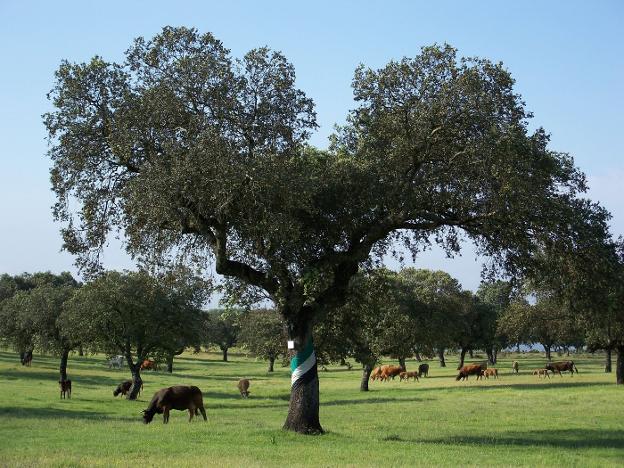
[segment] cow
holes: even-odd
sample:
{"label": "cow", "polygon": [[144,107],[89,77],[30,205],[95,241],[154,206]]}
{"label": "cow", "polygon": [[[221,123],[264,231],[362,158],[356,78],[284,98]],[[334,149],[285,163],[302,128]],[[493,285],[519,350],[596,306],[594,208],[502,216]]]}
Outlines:
{"label": "cow", "polygon": [[64,380],[66,381],[60,380],[62,381],[59,381],[60,392],[60,396],[62,399],[65,398],[71,398],[72,388],[72,384],[71,380]]}
{"label": "cow", "polygon": [[565,361],[561,362],[548,363],[543,367],[550,371],[554,374],[556,372],[562,377],[561,371],[569,371],[573,377],[575,370],[578,374],[578,370],[575,365],[573,361]]}
{"label": "cow", "polygon": [[390,378],[394,379],[396,376],[405,371],[401,366],[389,365],[385,365],[381,367],[381,374],[382,372],[381,380],[386,381]]}
{"label": "cow", "polygon": [[152,360],[144,360],[141,364],[140,369],[143,370],[158,370],[158,366],[156,362]]}
{"label": "cow", "polygon": [[[129,392],[132,386],[132,382],[131,380],[127,380],[120,383],[113,392],[113,396],[115,397],[119,395],[120,394],[124,396]],[[141,383],[141,387],[139,390],[138,394],[140,395],[141,390],[143,390],[143,383]]]}
{"label": "cow", "polygon": [[31,349],[31,351],[28,351],[20,353],[20,361],[23,366],[31,367],[29,366],[31,366],[33,354]]}
{"label": "cow", "polygon": [[469,365],[465,365],[459,369],[459,373],[456,378],[456,381],[463,380],[463,379],[468,380],[468,375],[476,375],[478,381],[482,376],[483,371],[485,370],[483,365],[479,364],[471,364]]}
{"label": "cow", "polygon": [[482,371],[482,376],[486,377],[488,380],[490,376],[491,376],[497,379],[498,377],[498,370],[495,368],[487,368]]}
{"label": "cow", "polygon": [[513,361],[512,366],[512,373],[514,373],[518,374],[519,372],[519,365],[518,361]]}
{"label": "cow", "polygon": [[248,398],[250,391],[249,392],[250,381],[247,379],[243,379],[239,380],[238,385],[237,385],[242,398]]}
{"label": "cow", "polygon": [[204,408],[202,393],[198,387],[177,385],[159,390],[154,395],[147,409],[143,411],[143,423],[148,424],[152,421],[155,414],[163,414],[163,423],[167,424],[169,420],[169,414],[172,409],[183,411],[188,409],[189,415],[189,422],[191,422],[194,416],[201,413],[205,421],[207,420],[206,412]]}
{"label": "cow", "polygon": [[418,376],[421,377],[424,375],[426,377],[428,377],[429,368],[429,364],[423,363],[424,364],[420,364],[418,368]]}
{"label": "cow", "polygon": [[373,381],[381,378],[381,369],[380,367],[375,367],[371,372],[370,377],[371,381],[372,379]]}
{"label": "cow", "polygon": [[419,372],[413,371],[411,372],[402,372],[399,374],[400,380],[400,381],[404,381],[403,380],[407,381],[410,379],[408,378],[413,378],[413,380],[419,380],[418,373]]}
{"label": "cow", "polygon": [[549,372],[548,374],[548,369],[535,369],[532,374],[538,376],[538,378],[541,378],[542,375],[549,378],[550,380]]}
{"label": "cow", "polygon": [[124,358],[122,355],[118,355],[109,359],[108,364],[109,369],[114,368],[122,369],[124,365]]}

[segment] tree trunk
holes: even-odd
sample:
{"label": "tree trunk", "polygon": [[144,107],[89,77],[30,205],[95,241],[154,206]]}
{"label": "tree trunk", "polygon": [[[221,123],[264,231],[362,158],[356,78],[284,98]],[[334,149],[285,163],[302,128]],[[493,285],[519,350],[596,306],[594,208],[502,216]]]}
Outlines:
{"label": "tree trunk", "polygon": [[552,360],[551,355],[551,346],[549,345],[544,345],[545,353],[547,360],[550,361]]}
{"label": "tree trunk", "polygon": [[173,369],[174,354],[172,353],[167,356],[167,372],[172,373]]}
{"label": "tree trunk", "polygon": [[444,354],[444,348],[439,348],[437,351],[438,356],[439,360],[440,367],[446,367],[445,359]]}
{"label": "tree trunk", "polygon": [[611,373],[612,371],[612,350],[609,348],[605,350],[605,373]]}
{"label": "tree trunk", "polygon": [[67,366],[69,353],[69,349],[64,349],[62,352],[61,356],[60,367],[60,381],[65,382],[67,379]]}
{"label": "tree trunk", "polygon": [[516,351],[518,354],[521,353],[520,344],[521,343],[517,343],[516,346]]}
{"label": "tree trunk", "polygon": [[399,365],[403,370],[404,371],[406,371],[406,367],[405,358],[403,357],[399,357],[398,359]]}
{"label": "tree trunk", "polygon": [[80,357],[84,356],[84,352],[83,347],[81,344],[78,349],[78,353]]}
{"label": "tree trunk", "polygon": [[616,383],[619,385],[624,385],[624,346],[617,346],[616,375]]}
{"label": "tree trunk", "polygon": [[364,364],[363,367],[362,379],[361,382],[360,391],[369,391],[369,381],[370,375],[372,371],[372,366],[369,364]]}
{"label": "tree trunk", "polygon": [[222,359],[224,362],[228,362],[228,348],[221,348],[223,354],[222,355]]}
{"label": "tree trunk", "polygon": [[291,392],[288,413],[283,429],[304,434],[320,434],[324,432],[320,424],[319,415],[319,383],[317,366],[312,337],[311,323],[302,323],[289,324],[289,339],[295,342],[294,354],[291,358]]}
{"label": "tree trunk", "polygon": [[469,351],[469,356],[472,360],[474,357],[473,351],[471,348]]}
{"label": "tree trunk", "polygon": [[495,363],[495,359],[493,354],[492,349],[486,349],[486,353],[488,358],[488,363],[494,365]]}
{"label": "tree trunk", "polygon": [[269,361],[268,372],[274,372],[274,368],[275,358],[276,357],[273,356],[269,357]]}
{"label": "tree trunk", "polygon": [[493,360],[493,364],[496,364],[497,362],[497,357],[498,351],[496,347],[494,347],[492,348]]}
{"label": "tree trunk", "polygon": [[130,365],[132,377],[132,385],[126,397],[129,400],[136,400],[141,389],[143,383],[140,374],[140,365],[141,361],[139,360],[134,366]]}
{"label": "tree trunk", "polygon": [[460,360],[457,368],[458,370],[462,368],[464,365],[465,356],[467,352],[467,349],[463,348],[461,350],[460,356]]}

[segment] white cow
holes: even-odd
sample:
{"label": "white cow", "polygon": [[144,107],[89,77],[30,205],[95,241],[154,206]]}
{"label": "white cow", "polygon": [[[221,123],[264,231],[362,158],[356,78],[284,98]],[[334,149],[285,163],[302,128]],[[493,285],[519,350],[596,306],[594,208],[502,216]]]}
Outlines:
{"label": "white cow", "polygon": [[124,357],[121,355],[117,355],[108,360],[108,365],[109,369],[111,368],[115,368],[122,369],[124,365]]}

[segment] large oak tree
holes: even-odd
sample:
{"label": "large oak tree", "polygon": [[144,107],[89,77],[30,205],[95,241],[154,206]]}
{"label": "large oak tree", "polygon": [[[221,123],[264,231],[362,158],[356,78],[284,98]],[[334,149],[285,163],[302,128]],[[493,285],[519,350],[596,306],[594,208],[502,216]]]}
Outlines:
{"label": "large oak tree", "polygon": [[464,234],[500,267],[524,271],[531,267],[534,251],[546,242],[556,243],[574,236],[577,223],[586,223],[595,208],[576,197],[586,183],[568,155],[548,149],[548,134],[541,128],[529,131],[530,114],[513,88],[514,80],[504,66],[479,58],[459,59],[451,46],[424,47],[419,55],[392,62],[378,70],[359,66],[352,81],[356,106],[326,151],[307,147],[307,138],[316,127],[313,101],[295,86],[295,70],[282,54],[260,47],[235,60],[218,39],[192,29],[168,27],[150,40],[139,38],[130,46],[123,63],[111,63],[98,56],[87,63],[62,62],[49,96],[55,109],[44,117],[51,141],[52,183],[58,199],[53,212],[62,223],[66,249],[76,254],[83,269],[95,265],[111,231],[122,230],[130,253],[150,260],[173,253],[199,263],[213,259],[216,272],[228,279],[232,292],[269,296],[286,321],[295,349],[290,405],[284,428],[304,433],[322,433],[318,414],[320,394],[312,341],[312,323],[345,301],[348,285],[362,263],[381,256],[398,240],[415,254],[433,240],[451,252],[458,251]]}

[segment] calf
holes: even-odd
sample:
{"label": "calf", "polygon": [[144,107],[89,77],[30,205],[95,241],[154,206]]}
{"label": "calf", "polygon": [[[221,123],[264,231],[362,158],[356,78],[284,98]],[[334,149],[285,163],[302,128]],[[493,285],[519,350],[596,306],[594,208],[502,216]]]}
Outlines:
{"label": "calf", "polygon": [[203,400],[202,393],[198,387],[194,386],[183,386],[179,385],[161,389],[155,393],[147,409],[143,411],[143,420],[145,424],[150,423],[156,413],[163,414],[163,424],[168,423],[169,419],[170,410],[174,409],[182,411],[188,410],[189,414],[189,422],[192,420],[194,415],[202,414],[204,420],[208,420],[206,414],[203,404]]}
{"label": "calf", "polygon": [[424,364],[420,364],[418,368],[418,376],[421,377],[424,375],[426,377],[428,377],[429,368],[429,364],[423,363]]}
{"label": "calf", "polygon": [[122,355],[117,355],[108,360],[108,365],[109,369],[111,368],[115,368],[122,369],[124,364],[124,359]]}
{"label": "calf", "polygon": [[543,367],[550,371],[554,374],[556,372],[562,377],[561,371],[569,371],[573,377],[575,370],[578,374],[578,370],[573,361],[565,361],[563,362],[548,363]]}
{"label": "calf", "polygon": [[60,391],[60,397],[63,398],[71,398],[72,388],[72,384],[71,380],[66,380],[64,381],[59,381]]}
{"label": "calf", "polygon": [[399,373],[400,381],[406,380],[404,381],[408,381],[410,377],[414,380],[419,380],[418,373],[419,372],[413,371],[409,372],[403,372]]}
{"label": "calf", "polygon": [[240,393],[243,398],[248,398],[249,394],[250,394],[249,390],[250,382],[248,379],[240,379],[238,383],[238,388]]}
{"label": "calf", "polygon": [[498,370],[495,368],[487,368],[482,371],[482,376],[485,376],[488,380],[490,376],[497,379],[498,377]]}
{"label": "calf", "polygon": [[518,361],[513,361],[512,366],[512,373],[514,373],[518,374],[519,372],[519,365]]}
{"label": "calf", "polygon": [[547,376],[550,380],[549,372],[548,374],[548,369],[537,369],[533,371],[533,375],[537,375],[539,379],[543,375],[544,375],[546,379]]}
{"label": "calf", "polygon": [[456,381],[463,380],[468,380],[468,375],[476,375],[477,381],[481,378],[484,370],[485,370],[484,366],[480,364],[473,364],[469,365],[465,365],[459,369],[459,373],[456,378]]}
{"label": "calf", "polygon": [[[129,392],[132,386],[132,382],[131,380],[127,380],[120,383],[113,392],[113,396],[115,397],[119,395],[120,394],[124,396]],[[141,383],[141,387],[138,393],[140,395],[141,390],[143,390],[143,383]]]}

